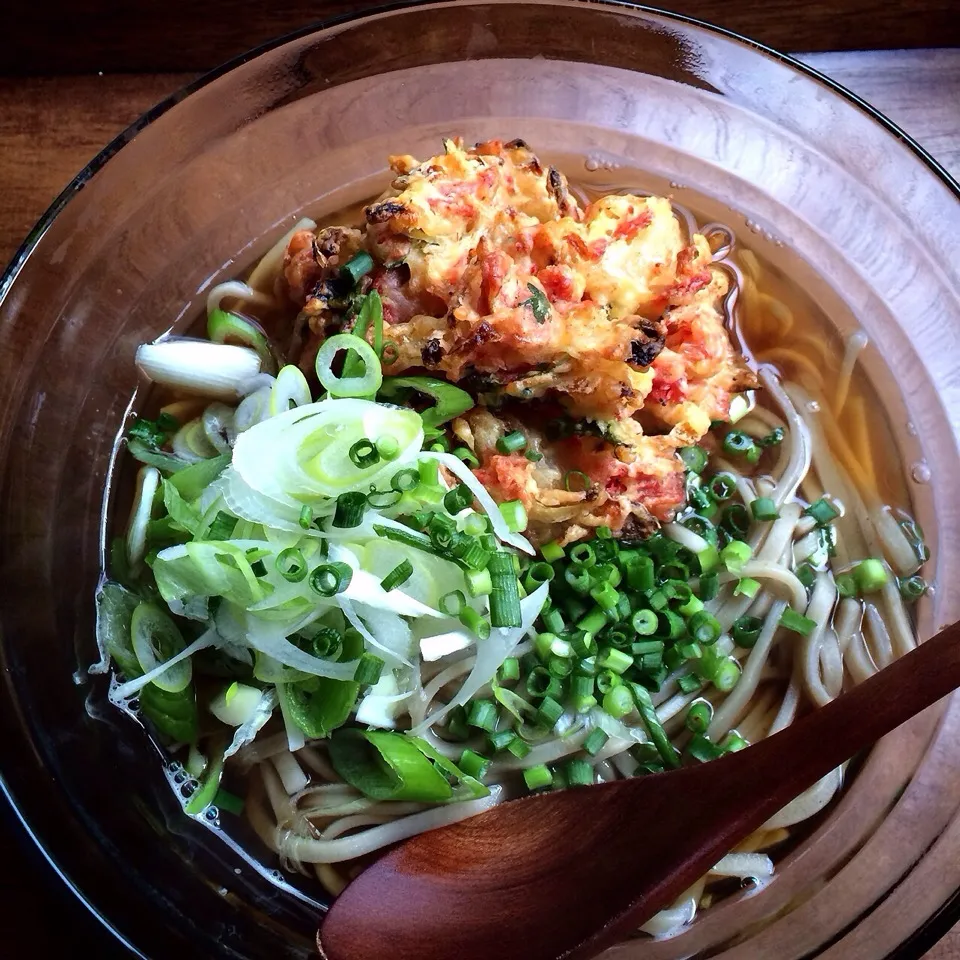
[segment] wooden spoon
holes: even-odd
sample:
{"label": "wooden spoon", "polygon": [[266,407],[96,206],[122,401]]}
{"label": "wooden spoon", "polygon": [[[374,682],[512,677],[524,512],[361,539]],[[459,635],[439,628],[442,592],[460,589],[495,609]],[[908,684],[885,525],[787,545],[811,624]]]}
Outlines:
{"label": "wooden spoon", "polygon": [[396,847],[353,881],[329,910],[317,936],[321,954],[329,960],[565,960],[593,956],[670,904],[735,846],[791,800],[844,761],[960,685],[960,624],[954,624],[866,681],[772,737],[715,761],[670,772],[540,795],[508,803],[463,822],[417,836]]}

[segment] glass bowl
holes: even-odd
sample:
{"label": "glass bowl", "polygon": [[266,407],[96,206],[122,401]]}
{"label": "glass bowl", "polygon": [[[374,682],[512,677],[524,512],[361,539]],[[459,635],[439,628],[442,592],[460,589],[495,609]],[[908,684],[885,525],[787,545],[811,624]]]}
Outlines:
{"label": "glass bowl", "polygon": [[[101,563],[101,511],[117,433],[135,388],[134,347],[195,315],[211,285],[236,274],[305,213],[329,212],[368,197],[386,183],[388,153],[433,154],[443,136],[524,138],[576,180],[662,192],[752,235],[750,244],[804,285],[843,331],[861,324],[872,340],[864,364],[894,428],[898,449],[888,455],[906,465],[920,520],[931,535],[937,584],[960,580],[960,456],[960,265],[953,246],[960,231],[960,187],[915,143],[863,103],[802,65],[707,25],[630,5],[566,2],[468,2],[400,6],[303,32],[232,63],[158,106],[113,143],[75,179],[31,234],[0,282],[2,503],[0,511],[3,783],[48,858],[107,926],[145,955],[269,958],[311,956],[317,910],[264,875],[208,830],[183,816],[148,740],[132,721],[107,706],[83,669],[95,660],[93,598]],[[833,812],[786,858],[765,890],[732,896],[672,941],[632,941],[613,950],[622,958],[881,958],[916,942],[936,914],[946,919],[960,882],[960,699],[953,697],[877,744]],[[919,612],[922,635],[958,617],[960,594],[939,588]]]}

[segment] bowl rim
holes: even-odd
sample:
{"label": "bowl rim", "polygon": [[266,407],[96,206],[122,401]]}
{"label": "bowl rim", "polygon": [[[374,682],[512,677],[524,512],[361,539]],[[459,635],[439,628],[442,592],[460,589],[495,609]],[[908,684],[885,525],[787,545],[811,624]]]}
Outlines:
{"label": "bowl rim", "polygon": [[[361,10],[319,19],[260,43],[212,68],[159,101],[108,142],[60,191],[25,237],[0,275],[0,304],[4,301],[24,265],[64,208],[118,152],[148,126],[197,91],[252,60],[286,44],[336,26],[354,24],[390,13],[399,13],[421,7],[452,7],[464,0],[389,0]],[[918,141],[869,102],[811,65],[737,32],[699,18],[631,0],[467,0],[472,5],[566,6],[580,4],[650,15],[707,32],[740,44],[822,84],[834,95],[846,100],[904,145],[960,200],[960,182]],[[0,802],[8,804],[15,820],[59,880],[118,943],[123,945],[133,956],[148,959],[84,893],[80,886],[60,865],[39,834],[32,828],[29,815],[21,806],[0,767]],[[898,946],[883,960],[916,960],[932,948],[960,919],[960,888]]]}

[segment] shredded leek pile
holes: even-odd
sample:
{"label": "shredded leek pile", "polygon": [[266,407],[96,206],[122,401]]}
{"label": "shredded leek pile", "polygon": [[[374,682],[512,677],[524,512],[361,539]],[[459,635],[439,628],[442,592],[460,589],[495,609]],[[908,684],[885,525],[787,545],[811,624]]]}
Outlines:
{"label": "shredded leek pile", "polygon": [[[474,404],[464,390],[424,377],[383,379],[377,352],[360,335],[368,323],[383,328],[379,295],[373,291],[360,307],[357,333],[330,337],[317,357],[317,377],[325,392],[316,402],[300,369],[286,365],[274,377],[261,372],[265,345],[243,318],[214,310],[209,324],[211,336],[241,338],[249,326],[247,345],[168,339],[140,348],[138,363],[151,379],[195,393],[219,398],[183,424],[168,411],[154,421],[138,418],[128,430],[128,450],[142,462],[127,537],[114,548],[113,575],[99,593],[98,635],[104,656],[112,658],[123,679],[110,690],[114,702],[138,701],[140,711],[166,740],[193,747],[194,767],[219,778],[223,761],[249,743],[279,709],[291,751],[356,721],[388,732],[341,731],[331,744],[335,766],[345,779],[370,797],[431,802],[487,797],[489,790],[419,737],[393,731],[406,701],[420,686],[419,663],[482,643],[487,652],[463,685],[463,701],[487,682],[532,626],[546,598],[546,585],[526,592],[520,582],[518,553],[532,554],[519,504],[498,507],[462,461],[435,445],[442,424]],[[218,758],[202,757],[196,748],[209,714],[233,730]],[[375,400],[378,390],[392,397],[414,392],[432,402],[423,412]],[[196,676],[220,672],[225,678],[207,703],[198,703]],[[216,789],[197,792],[210,803]],[[195,796],[187,810],[203,809]]]}

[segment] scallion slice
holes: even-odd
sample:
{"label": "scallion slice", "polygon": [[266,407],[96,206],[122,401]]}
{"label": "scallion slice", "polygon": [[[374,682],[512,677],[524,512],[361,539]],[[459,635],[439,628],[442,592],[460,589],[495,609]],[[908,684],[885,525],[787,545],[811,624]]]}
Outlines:
{"label": "scallion slice", "polygon": [[779,624],[792,631],[800,634],[807,637],[816,626],[816,622],[799,613],[788,607],[782,613],[779,620]]}
{"label": "scallion slice", "polygon": [[365,469],[375,465],[381,460],[381,455],[376,444],[366,438],[364,438],[354,443],[349,450],[348,455],[352,463],[359,469]]}
{"label": "scallion slice", "polygon": [[840,512],[825,498],[820,498],[804,510],[805,514],[813,518],[816,522],[818,526],[824,526],[830,523],[835,519],[840,516]]}
{"label": "scallion slice", "polygon": [[359,659],[354,676],[354,681],[362,685],[371,685],[377,683],[380,677],[385,664],[383,659],[375,655],[368,652],[364,652]]}
{"label": "scallion slice", "polygon": [[522,619],[520,606],[519,587],[515,570],[513,554],[500,551],[491,556],[489,567],[492,583],[492,590],[489,601],[491,624],[496,627],[516,627],[521,625]]}
{"label": "scallion slice", "polygon": [[361,522],[368,502],[365,494],[355,491],[351,491],[340,494],[337,498],[334,517],[331,525],[338,528],[350,528],[358,526]]}
{"label": "scallion slice", "polygon": [[301,550],[295,547],[291,547],[280,551],[277,555],[275,563],[277,571],[286,581],[293,583],[299,582],[306,578],[308,570],[307,563]]}
{"label": "scallion slice", "polygon": [[[324,341],[316,357],[316,372],[322,386],[334,397],[369,397],[375,394],[383,382],[382,372],[379,358],[374,350],[365,340],[351,334],[337,334]],[[340,351],[347,351],[357,357],[363,369],[363,375],[338,377],[333,371],[333,362]]]}
{"label": "scallion slice", "polygon": [[496,442],[496,447],[499,453],[507,455],[523,450],[526,446],[527,442],[523,433],[519,431],[514,431],[499,438]]}
{"label": "scallion slice", "polygon": [[392,569],[381,581],[381,587],[388,592],[405,583],[413,574],[413,567],[411,562],[405,559]]}
{"label": "scallion slice", "polygon": [[323,597],[332,597],[346,590],[352,580],[353,572],[350,566],[342,562],[320,564],[311,572],[309,582],[312,589]]}

